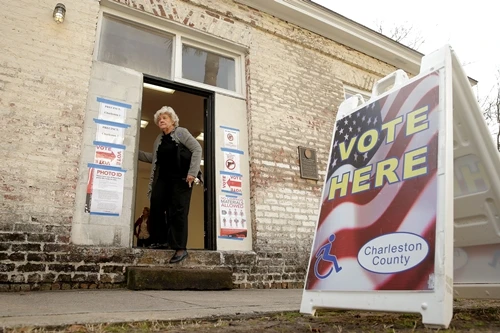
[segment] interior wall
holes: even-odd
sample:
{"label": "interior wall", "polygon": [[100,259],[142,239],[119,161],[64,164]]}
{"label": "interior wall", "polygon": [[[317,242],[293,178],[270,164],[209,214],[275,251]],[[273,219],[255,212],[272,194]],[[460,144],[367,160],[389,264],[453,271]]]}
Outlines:
{"label": "interior wall", "polygon": [[[203,131],[204,125],[204,108],[203,97],[177,91],[172,94],[144,88],[143,95],[141,115],[141,120],[147,120],[149,123],[145,129],[141,128],[140,132],[139,149],[148,152],[152,152],[154,142],[160,131],[154,122],[154,113],[163,106],[169,106],[173,108],[179,117],[179,125],[188,129],[192,135],[196,137]],[[204,249],[204,195],[203,186],[194,186],[190,206],[188,230],[188,242],[187,247],[190,249]],[[136,189],[135,219],[139,218],[144,207],[149,207],[150,205],[147,195],[148,185],[151,168],[151,164],[139,161]],[[203,141],[199,141],[203,148]],[[201,166],[202,172],[204,172],[203,166]]]}

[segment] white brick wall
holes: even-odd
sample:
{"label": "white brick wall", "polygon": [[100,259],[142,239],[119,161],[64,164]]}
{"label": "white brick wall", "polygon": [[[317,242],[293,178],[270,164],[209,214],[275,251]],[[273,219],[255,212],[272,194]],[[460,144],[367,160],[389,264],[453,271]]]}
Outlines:
{"label": "white brick wall", "polygon": [[2,157],[0,164],[0,222],[4,229],[23,230],[25,222],[32,226],[27,228],[44,231],[44,225],[70,225],[72,215],[83,122],[83,118],[89,80],[97,14],[99,7],[98,2],[93,0],[66,0],[67,14],[64,24],[57,25],[51,17],[56,1],[40,0],[18,0],[14,1],[2,1],[0,33],[0,126],[0,153]]}
{"label": "white brick wall", "polygon": [[[206,32],[249,49],[246,61],[249,144],[254,248],[258,254],[258,267],[235,273],[239,282],[247,286],[261,286],[264,278],[266,285],[302,281],[314,229],[335,114],[343,96],[342,83],[368,91],[376,80],[393,71],[393,67],[300,28],[229,0],[114,0],[133,10],[144,11],[161,18],[188,26],[195,32]],[[0,152],[0,258],[10,258],[5,265],[0,264],[0,273],[20,269],[16,258],[25,263],[29,251],[50,251],[40,259],[48,262],[59,260],[52,253],[67,253],[72,223],[85,114],[99,4],[97,0],[66,0],[67,16],[63,24],[57,25],[51,18],[56,1],[40,0],[3,1],[2,5],[0,33]],[[317,149],[321,179],[317,182],[300,178],[297,147],[301,145]],[[0,274],[0,281],[29,282],[28,277],[14,273]],[[31,242],[26,233],[47,235]],[[273,280],[256,276],[273,271]],[[18,242],[19,246],[11,248],[10,242]],[[50,247],[40,242],[54,242]],[[38,266],[23,269],[36,270]],[[54,280],[49,273],[47,281]]]}

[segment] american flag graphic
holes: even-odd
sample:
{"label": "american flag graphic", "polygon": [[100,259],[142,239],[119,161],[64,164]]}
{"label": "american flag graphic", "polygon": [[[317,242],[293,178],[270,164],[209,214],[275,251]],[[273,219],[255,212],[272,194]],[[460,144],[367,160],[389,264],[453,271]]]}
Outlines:
{"label": "american flag graphic", "polygon": [[[433,290],[435,234],[437,203],[437,166],[439,115],[439,73],[435,72],[421,78],[343,118],[337,120],[317,227],[309,264],[305,289],[310,290],[363,291],[370,290]],[[396,232],[412,233],[421,237],[428,243],[428,253],[420,263],[406,270],[390,273],[378,273],[365,269],[358,261],[358,253],[364,245],[375,238]],[[399,178],[399,182],[389,184],[386,179],[382,186],[374,187],[376,163],[395,157],[399,162],[396,171],[397,176],[403,174],[404,154],[425,146],[428,148],[426,157],[427,173],[410,179]],[[406,134],[407,113],[428,106],[427,118],[429,128],[411,135]],[[340,151],[342,142],[344,150],[348,147],[351,139],[371,130],[376,130],[379,134],[375,143],[369,141],[372,137],[368,136],[364,144],[374,148],[361,154],[355,145],[348,158],[342,160]],[[371,172],[369,189],[355,194],[351,193],[354,170],[370,165],[374,166]],[[347,195],[341,197],[338,189],[334,198],[329,201],[330,183],[335,177],[339,181],[345,173],[349,173],[349,182]],[[402,116],[402,122],[395,127],[395,141],[386,144],[387,130],[383,130],[381,125]],[[336,257],[337,263],[324,259],[325,255]]]}

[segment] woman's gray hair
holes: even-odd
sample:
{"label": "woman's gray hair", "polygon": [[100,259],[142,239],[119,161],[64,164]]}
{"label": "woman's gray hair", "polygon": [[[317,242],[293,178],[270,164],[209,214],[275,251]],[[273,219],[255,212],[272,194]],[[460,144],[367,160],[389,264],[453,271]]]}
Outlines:
{"label": "woman's gray hair", "polygon": [[168,114],[171,118],[174,123],[174,126],[177,127],[179,126],[179,119],[173,108],[172,108],[168,106],[164,106],[154,114],[154,121],[157,126],[158,124],[158,120],[161,114]]}

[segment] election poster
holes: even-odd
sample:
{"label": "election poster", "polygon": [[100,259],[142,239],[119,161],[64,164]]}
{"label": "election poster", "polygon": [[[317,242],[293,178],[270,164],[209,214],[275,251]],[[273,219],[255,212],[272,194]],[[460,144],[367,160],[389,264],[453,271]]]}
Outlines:
{"label": "election poster", "polygon": [[95,147],[94,164],[113,166],[117,167],[121,167],[123,162],[124,149],[115,147],[109,146],[103,144],[101,145],[96,145]]}
{"label": "election poster", "polygon": [[240,197],[229,197],[221,195],[219,199],[220,219],[220,236],[224,236],[232,238],[247,238],[247,229],[248,223],[245,211],[244,199]]}
{"label": "election poster", "polygon": [[122,210],[123,194],[125,172],[124,170],[101,168],[99,165],[89,164],[89,178],[87,188],[87,198],[85,208],[85,212],[95,215],[119,216]]}
{"label": "election poster", "polygon": [[226,174],[222,174],[220,175],[221,179],[221,191],[225,193],[237,195],[241,195],[242,193],[242,176],[232,175]]}
{"label": "election poster", "polygon": [[371,291],[380,290],[393,291],[400,290],[419,291],[434,290],[434,273],[438,183],[437,179],[439,119],[439,72],[433,72],[367,105],[336,122],[316,232],[311,254],[305,289],[328,291]]}

